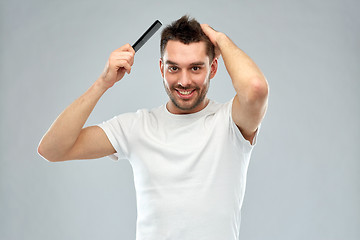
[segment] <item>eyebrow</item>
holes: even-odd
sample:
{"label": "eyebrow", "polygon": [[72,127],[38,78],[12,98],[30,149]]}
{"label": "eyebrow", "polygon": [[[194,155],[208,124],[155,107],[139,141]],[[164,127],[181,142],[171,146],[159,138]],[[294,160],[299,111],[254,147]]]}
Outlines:
{"label": "eyebrow", "polygon": [[[205,65],[205,63],[200,61],[199,62],[195,62],[190,64],[190,66],[201,66]],[[170,65],[178,65],[177,63],[170,60],[167,60],[165,63],[165,64]]]}

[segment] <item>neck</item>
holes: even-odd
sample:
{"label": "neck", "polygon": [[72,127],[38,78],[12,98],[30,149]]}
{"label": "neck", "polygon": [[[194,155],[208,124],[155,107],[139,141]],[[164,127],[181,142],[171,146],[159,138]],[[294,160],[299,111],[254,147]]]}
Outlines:
{"label": "neck", "polygon": [[185,109],[177,107],[172,101],[173,100],[170,100],[167,102],[166,107],[169,112],[173,114],[190,114],[198,112],[204,109],[208,104],[210,100],[207,98],[205,98],[202,102],[193,108],[189,109]]}

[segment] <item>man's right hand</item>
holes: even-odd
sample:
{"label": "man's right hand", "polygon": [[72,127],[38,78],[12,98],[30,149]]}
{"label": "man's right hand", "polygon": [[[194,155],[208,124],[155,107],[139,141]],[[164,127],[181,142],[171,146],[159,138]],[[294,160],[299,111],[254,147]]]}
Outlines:
{"label": "man's right hand", "polygon": [[112,52],[110,56],[103,72],[98,81],[100,81],[102,86],[103,86],[107,89],[113,86],[114,84],[122,79],[126,73],[130,74],[132,65],[133,65],[135,52],[133,48],[132,48],[130,44],[126,44]]}
{"label": "man's right hand", "polygon": [[103,94],[118,81],[123,78],[125,73],[130,73],[134,60],[135,51],[128,43],[111,53],[103,73],[88,90],[65,109],[54,122],[49,129],[40,142],[38,149],[39,154],[49,161],[61,161],[79,159],[91,159],[106,156],[115,152],[115,150],[103,130],[97,126],[83,127],[90,114],[98,101]]}

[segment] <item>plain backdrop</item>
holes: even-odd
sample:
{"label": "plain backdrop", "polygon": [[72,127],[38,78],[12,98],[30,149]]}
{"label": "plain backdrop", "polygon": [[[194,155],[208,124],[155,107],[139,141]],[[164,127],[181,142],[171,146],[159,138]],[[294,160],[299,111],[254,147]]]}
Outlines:
{"label": "plain backdrop", "polygon": [[[270,87],[269,107],[250,164],[245,198],[242,212],[241,239],[254,240],[336,240],[360,240],[360,128],[360,83],[360,33],[359,0],[278,0],[256,1],[245,0],[233,1],[140,1],[134,0],[94,1],[1,0],[0,5],[0,68],[1,127],[0,172],[0,239],[7,240],[84,239],[135,240],[136,200],[131,166],[127,160],[116,162],[108,158],[96,160],[49,163],[37,155],[37,146],[41,138],[61,111],[84,92],[100,75],[111,52],[126,43],[134,43],[156,18],[167,24],[186,14],[225,33],[257,63],[267,77]],[[136,55],[132,72],[102,97],[85,126],[99,123],[121,113],[159,106],[167,101],[159,69],[159,31]],[[221,59],[220,68],[210,87],[209,97],[219,102],[228,101],[235,93]]]}

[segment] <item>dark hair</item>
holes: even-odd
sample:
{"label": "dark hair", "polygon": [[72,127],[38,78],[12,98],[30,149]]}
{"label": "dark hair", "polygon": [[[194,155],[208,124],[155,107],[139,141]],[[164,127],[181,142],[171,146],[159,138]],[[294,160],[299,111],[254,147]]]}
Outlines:
{"label": "dark hair", "polygon": [[160,48],[161,57],[163,57],[168,40],[172,40],[179,41],[185,44],[191,44],[189,43],[204,41],[206,45],[206,50],[211,62],[215,56],[215,50],[214,46],[210,40],[203,31],[198,21],[193,18],[189,18],[186,14],[179,19],[173,22],[169,25],[164,28],[161,35]]}

